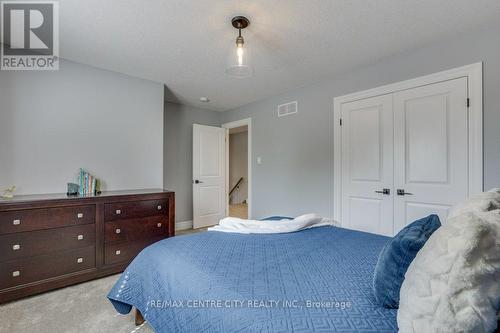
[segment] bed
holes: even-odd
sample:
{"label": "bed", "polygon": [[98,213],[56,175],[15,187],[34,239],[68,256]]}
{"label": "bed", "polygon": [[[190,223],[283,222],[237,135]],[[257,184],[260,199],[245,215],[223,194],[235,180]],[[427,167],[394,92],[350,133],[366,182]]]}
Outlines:
{"label": "bed", "polygon": [[140,253],[123,273],[108,296],[117,311],[125,315],[135,306],[156,332],[397,332],[396,309],[388,309],[377,305],[372,290],[372,275],[380,251],[389,238],[382,236],[335,227],[325,226],[284,234],[245,235],[212,231],[170,238],[151,245]]}

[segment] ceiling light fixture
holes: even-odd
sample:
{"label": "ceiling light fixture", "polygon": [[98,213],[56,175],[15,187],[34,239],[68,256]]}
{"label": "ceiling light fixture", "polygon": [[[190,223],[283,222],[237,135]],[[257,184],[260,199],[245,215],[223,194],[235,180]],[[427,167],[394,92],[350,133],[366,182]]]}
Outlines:
{"label": "ceiling light fixture", "polygon": [[236,16],[231,20],[232,26],[238,30],[238,36],[236,39],[236,48],[232,46],[229,59],[228,65],[226,68],[225,73],[230,76],[238,78],[244,78],[252,76],[253,72],[253,69],[250,64],[250,53],[249,48],[241,34],[241,30],[246,28],[251,22],[245,17],[241,16]]}

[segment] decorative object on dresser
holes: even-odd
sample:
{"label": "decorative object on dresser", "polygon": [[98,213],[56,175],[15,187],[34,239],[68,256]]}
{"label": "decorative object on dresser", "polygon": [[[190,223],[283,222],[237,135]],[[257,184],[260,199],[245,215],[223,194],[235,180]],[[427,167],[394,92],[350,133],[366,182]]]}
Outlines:
{"label": "decorative object on dresser", "polygon": [[67,195],[70,196],[75,196],[79,195],[79,185],[74,183],[67,183]]}
{"label": "decorative object on dresser", "polygon": [[2,195],[1,197],[6,199],[10,199],[14,197],[14,193],[16,189],[16,187],[15,185],[11,186],[11,187],[4,190]]}
{"label": "decorative object on dresser", "polygon": [[121,272],[142,249],[155,242],[175,235],[174,225],[175,199],[174,192],[160,190],[104,191],[99,196],[81,197],[69,197],[65,194],[17,196],[13,199],[0,201],[0,303],[96,278]]}

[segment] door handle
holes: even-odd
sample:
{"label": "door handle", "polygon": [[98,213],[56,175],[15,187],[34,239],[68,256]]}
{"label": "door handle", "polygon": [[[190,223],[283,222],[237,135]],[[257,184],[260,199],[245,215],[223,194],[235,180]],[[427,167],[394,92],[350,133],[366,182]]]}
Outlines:
{"label": "door handle", "polygon": [[203,181],[195,180],[194,181],[195,184],[203,183]]}
{"label": "door handle", "polygon": [[406,193],[404,189],[397,189],[397,195],[403,196],[406,195],[414,195],[411,193],[407,192]]}
{"label": "door handle", "polygon": [[380,193],[386,195],[390,195],[390,189],[386,188],[385,188],[381,191],[375,191],[375,193]]}

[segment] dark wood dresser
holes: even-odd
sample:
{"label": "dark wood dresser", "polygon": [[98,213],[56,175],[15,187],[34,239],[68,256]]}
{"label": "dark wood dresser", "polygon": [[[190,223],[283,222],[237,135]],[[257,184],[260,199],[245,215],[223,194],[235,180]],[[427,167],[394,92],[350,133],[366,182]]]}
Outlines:
{"label": "dark wood dresser", "polygon": [[175,197],[173,192],[161,190],[137,190],[104,192],[98,196],[84,197],[71,197],[56,194],[44,195],[18,196],[12,199],[0,199],[0,303],[123,271],[135,256],[145,247],[164,238],[174,236],[175,231],[174,227]]}

